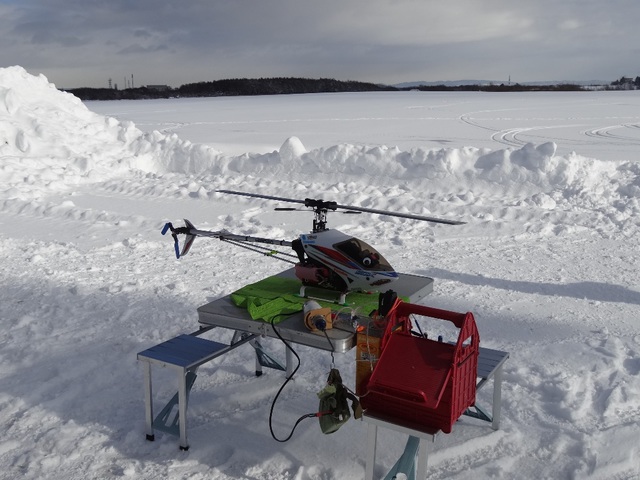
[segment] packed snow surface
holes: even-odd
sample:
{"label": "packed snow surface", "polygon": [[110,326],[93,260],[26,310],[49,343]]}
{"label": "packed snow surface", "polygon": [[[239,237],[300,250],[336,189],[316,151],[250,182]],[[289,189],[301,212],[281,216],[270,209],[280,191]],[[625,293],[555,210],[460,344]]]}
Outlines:
{"label": "packed snow surface", "polygon": [[[429,457],[429,478],[639,479],[640,475],[640,285],[638,281],[640,241],[640,97],[637,92],[601,92],[509,94],[404,92],[92,103],[86,104],[19,67],[0,69],[0,248],[2,252],[0,303],[2,330],[0,341],[0,479],[358,479],[364,476],[366,424],[352,420],[333,435],[322,435],[315,419],[303,421],[288,444],[272,440],[268,425],[269,407],[285,376],[275,369],[255,378],[253,349],[243,346],[201,368],[189,401],[189,452],[179,451],[177,438],[156,432],[156,442],[145,442],[142,373],[135,354],[179,334],[197,330],[197,307],[289,266],[212,239],[199,239],[188,256],[176,261],[170,238],[159,235],[163,223],[188,218],[201,228],[288,239],[309,231],[311,218],[304,212],[273,212],[274,202],[219,194],[221,188],[294,198],[324,198],[344,204],[464,220],[463,226],[434,225],[378,215],[330,215],[329,224],[375,245],[398,271],[434,277],[434,291],[423,304],[476,315],[482,346],[511,352],[504,374],[501,430],[463,416],[450,435],[439,434]],[[314,411],[332,361],[328,352],[298,346],[303,365],[276,405],[273,428],[284,437],[299,416]],[[406,438],[386,430],[380,434],[376,475],[382,477],[400,455]],[[177,390],[173,372],[154,369],[156,412]],[[353,353],[334,356],[347,385],[354,382]],[[283,359],[283,344],[265,338],[264,345]],[[213,329],[208,338],[229,342],[231,332]],[[491,403],[491,388],[479,390],[478,404]]]}

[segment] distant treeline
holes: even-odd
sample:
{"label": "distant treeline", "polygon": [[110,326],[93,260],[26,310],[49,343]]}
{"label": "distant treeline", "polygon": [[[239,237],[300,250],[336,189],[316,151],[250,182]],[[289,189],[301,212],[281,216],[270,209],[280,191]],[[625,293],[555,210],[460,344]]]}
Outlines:
{"label": "distant treeline", "polygon": [[555,85],[522,85],[518,84],[462,85],[458,86],[436,85],[408,87],[402,88],[363,82],[328,79],[286,78],[239,79],[230,79],[186,84],[176,88],[160,85],[131,88],[121,90],[108,88],[81,88],[65,90],[84,100],[152,99],[157,98],[239,96],[316,93],[390,91],[418,90],[423,91],[487,91],[491,92],[530,91],[577,91],[586,89],[578,85],[565,84]]}
{"label": "distant treeline", "polygon": [[402,89],[405,90],[433,91],[475,91],[498,92],[516,92],[539,91],[576,91],[585,90],[585,88],[579,85],[573,84],[532,85],[510,84],[488,84],[486,85],[460,85],[456,86],[438,85],[425,85]]}
{"label": "distant treeline", "polygon": [[231,79],[187,84],[176,89],[176,93],[185,97],[220,96],[231,96],[240,95],[244,96],[257,95],[290,94],[340,92],[353,92],[395,90],[395,88],[376,84],[352,81],[339,81],[334,79],[280,78],[261,78],[259,79]]}
{"label": "distant treeline", "polygon": [[196,97],[239,96],[341,92],[388,91],[398,90],[393,87],[362,82],[328,79],[283,78],[235,79],[229,79],[187,84],[174,88],[160,85],[130,88],[122,90],[103,88],[80,88],[65,90],[84,100],[150,99],[155,98]]}

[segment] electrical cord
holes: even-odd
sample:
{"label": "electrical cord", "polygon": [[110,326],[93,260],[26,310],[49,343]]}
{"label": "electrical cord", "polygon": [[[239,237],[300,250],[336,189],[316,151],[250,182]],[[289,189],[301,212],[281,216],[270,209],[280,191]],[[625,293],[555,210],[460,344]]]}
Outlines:
{"label": "electrical cord", "polygon": [[273,413],[276,402],[284,388],[294,376],[300,367],[301,363],[300,357],[287,341],[283,338],[275,327],[275,316],[270,322],[273,329],[277,336],[293,354],[296,358],[297,364],[290,376],[288,376],[276,394],[272,402],[269,415],[269,427],[272,438],[280,443],[284,443],[290,440],[295,430],[300,422],[305,419],[319,416],[319,413],[311,413],[301,416],[295,423],[291,431],[287,437],[283,439],[277,437],[274,432],[272,422]]}
{"label": "electrical cord", "polygon": [[331,369],[333,369],[335,365],[335,361],[334,356],[335,349],[333,344],[325,328],[321,331],[323,332],[331,347]]}
{"label": "electrical cord", "polygon": [[[294,376],[300,367],[301,363],[300,357],[290,344],[282,337],[275,325],[275,317],[273,317],[270,322],[273,329],[276,335],[293,354],[296,358],[297,364],[292,373],[286,378],[284,383],[281,385],[272,402],[269,415],[269,427],[272,438],[280,443],[284,443],[290,440],[295,430],[302,420],[309,418],[319,417],[329,412],[317,412],[306,414],[297,419],[291,431],[287,437],[283,439],[278,438],[274,433],[272,421],[274,408],[277,400],[285,387]],[[334,367],[334,356],[335,348],[325,329],[324,328],[323,332],[331,347],[331,366]]]}

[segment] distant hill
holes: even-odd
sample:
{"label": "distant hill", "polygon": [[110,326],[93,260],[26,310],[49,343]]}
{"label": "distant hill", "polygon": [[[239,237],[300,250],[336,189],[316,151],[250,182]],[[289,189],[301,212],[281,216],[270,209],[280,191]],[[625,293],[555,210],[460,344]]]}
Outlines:
{"label": "distant hill", "polygon": [[580,81],[561,81],[557,80],[530,82],[515,82],[491,80],[457,80],[453,81],[437,81],[433,82],[423,81],[405,82],[391,85],[399,89],[406,89],[422,87],[434,87],[441,86],[450,87],[473,86],[506,85],[541,86],[574,85],[584,86],[597,85],[610,85],[609,81],[598,80]]}
{"label": "distant hill", "polygon": [[400,89],[407,89],[425,86],[431,87],[438,86],[455,87],[459,86],[480,85],[487,85],[505,83],[486,80],[457,80],[455,81],[439,81],[433,82],[423,81],[405,82],[391,85],[394,87]]}

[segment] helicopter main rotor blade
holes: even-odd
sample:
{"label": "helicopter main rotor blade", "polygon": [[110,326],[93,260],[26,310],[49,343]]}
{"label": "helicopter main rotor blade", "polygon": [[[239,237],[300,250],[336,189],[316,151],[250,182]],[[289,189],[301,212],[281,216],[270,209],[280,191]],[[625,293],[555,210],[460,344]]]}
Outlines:
{"label": "helicopter main rotor blade", "polygon": [[282,197],[251,193],[242,192],[238,191],[226,190],[216,190],[216,192],[244,196],[258,198],[273,200],[294,203],[306,204],[304,200],[299,200]]}
{"label": "helicopter main rotor blade", "polygon": [[369,208],[353,206],[341,205],[334,202],[325,202],[321,200],[310,200],[312,199],[299,200],[283,197],[227,190],[217,190],[217,192],[244,196],[265,199],[302,204],[306,206],[317,206],[309,203],[316,202],[324,207],[332,210],[341,209],[353,212],[361,212],[405,218],[415,220],[452,225],[461,225],[466,223],[466,222],[419,215],[407,213],[401,213]]}
{"label": "helicopter main rotor blade", "polygon": [[392,216],[435,223],[439,223],[451,225],[461,225],[467,223],[461,221],[451,220],[434,217],[430,217],[406,213],[401,213],[375,209],[361,207],[340,205],[338,203],[337,208],[350,210],[358,212],[372,213],[375,214]]}

